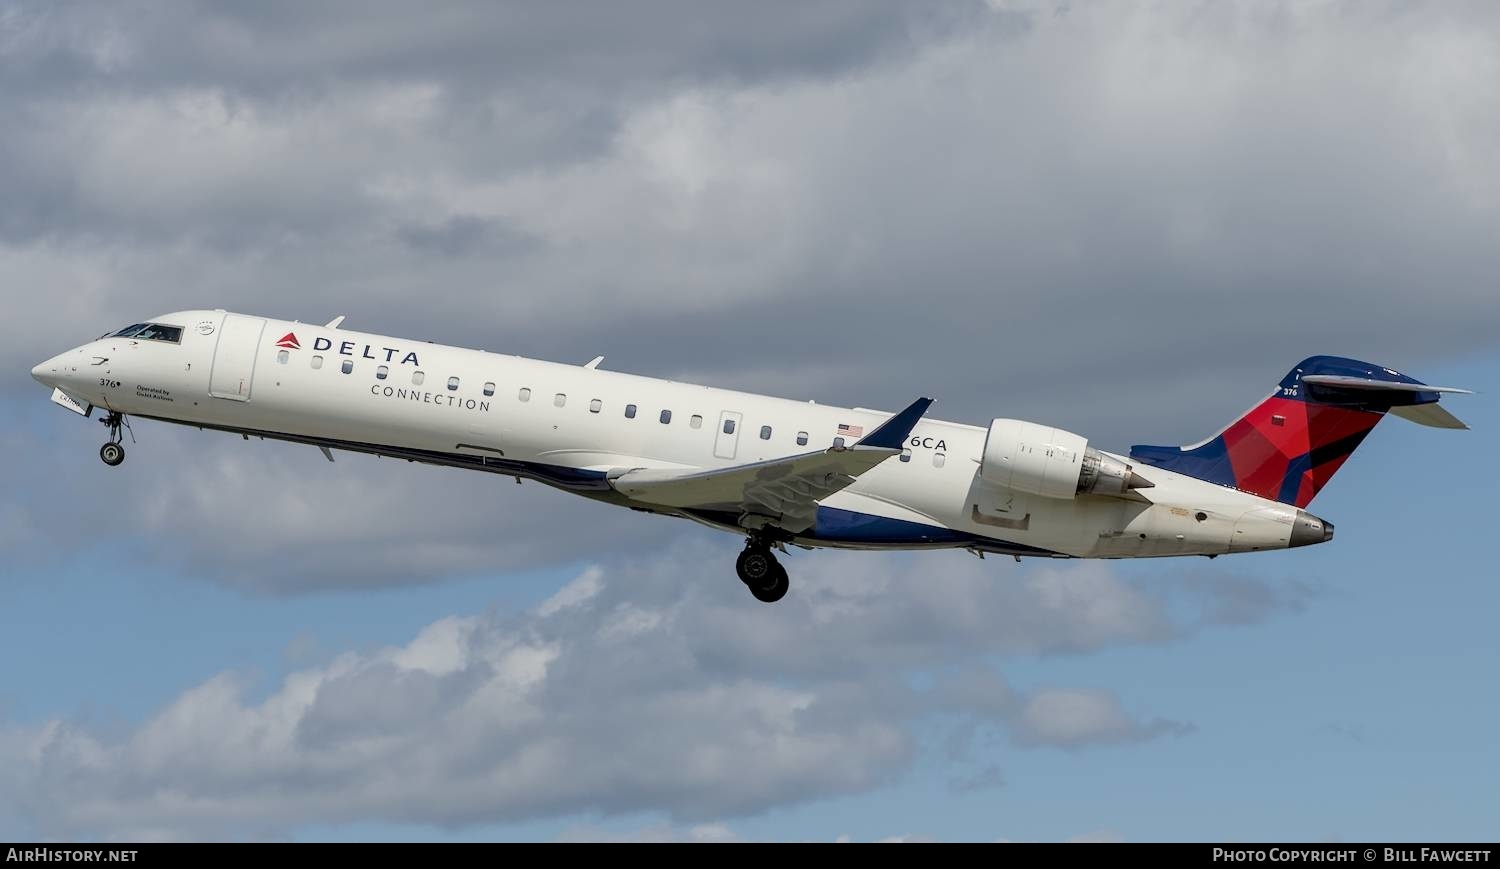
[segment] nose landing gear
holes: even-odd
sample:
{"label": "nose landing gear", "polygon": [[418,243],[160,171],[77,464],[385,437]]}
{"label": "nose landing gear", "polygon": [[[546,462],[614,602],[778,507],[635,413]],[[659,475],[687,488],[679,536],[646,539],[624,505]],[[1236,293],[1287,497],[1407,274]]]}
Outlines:
{"label": "nose landing gear", "polygon": [[779,601],[789,589],[789,577],[765,542],[752,537],[736,561],[736,571],[741,581],[746,585],[757,600],[767,603]]}
{"label": "nose landing gear", "polygon": [[[100,420],[109,430],[109,441],[100,448],[100,459],[107,465],[112,467],[120,465],[124,461],[125,453],[122,444],[123,438],[122,429],[129,432],[130,428],[128,421],[123,414],[116,412],[110,412]],[[132,430],[131,435],[134,441]]]}
{"label": "nose landing gear", "polygon": [[102,446],[100,450],[100,457],[105,464],[111,466],[117,466],[123,462],[124,458],[124,449],[119,443],[111,442]]}

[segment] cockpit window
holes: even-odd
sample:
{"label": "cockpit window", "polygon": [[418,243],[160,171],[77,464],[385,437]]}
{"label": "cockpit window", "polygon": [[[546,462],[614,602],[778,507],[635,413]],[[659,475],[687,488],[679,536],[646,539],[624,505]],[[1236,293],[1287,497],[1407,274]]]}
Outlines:
{"label": "cockpit window", "polygon": [[131,336],[136,340],[151,340],[175,343],[180,343],[181,336],[183,331],[181,327],[153,323],[147,325],[140,331]]}
{"label": "cockpit window", "polygon": [[133,325],[102,337],[118,337],[131,338],[137,340],[150,340],[174,343],[180,343],[183,328],[175,326],[151,323],[143,323]]}

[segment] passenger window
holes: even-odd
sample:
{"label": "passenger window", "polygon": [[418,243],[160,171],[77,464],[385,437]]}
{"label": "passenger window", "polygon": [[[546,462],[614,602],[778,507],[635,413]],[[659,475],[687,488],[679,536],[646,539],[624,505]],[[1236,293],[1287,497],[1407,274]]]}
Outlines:
{"label": "passenger window", "polygon": [[483,394],[486,396],[493,396],[495,392],[496,386],[494,382],[486,382],[483,387]]}
{"label": "passenger window", "polygon": [[389,369],[387,365],[379,365],[376,371],[376,376],[378,380],[384,380],[388,378]]}
{"label": "passenger window", "polygon": [[690,418],[690,429],[701,429],[703,422],[703,416],[694,414]]}
{"label": "passenger window", "polygon": [[565,407],[566,402],[566,395],[562,393],[557,393],[554,398],[554,405],[559,408]]}
{"label": "passenger window", "polygon": [[341,369],[342,373],[347,374],[353,373],[352,372],[354,364],[351,360],[344,360],[341,365]]}
{"label": "passenger window", "polygon": [[904,463],[906,462],[910,462],[912,454],[910,448],[903,448],[899,460]]}
{"label": "passenger window", "polygon": [[760,439],[765,440],[769,440],[772,435],[772,428],[769,426],[762,426],[760,430]]}
{"label": "passenger window", "polygon": [[602,401],[598,398],[591,400],[589,407],[589,412],[598,414],[602,408]]}
{"label": "passenger window", "polygon": [[323,357],[320,355],[313,355],[310,360],[311,368],[315,370],[321,368],[323,364]]}
{"label": "passenger window", "polygon": [[796,442],[798,446],[803,446],[807,445],[809,437],[807,431],[799,431],[797,434]]}
{"label": "passenger window", "polygon": [[661,424],[669,424],[672,417],[672,411],[665,409],[661,411],[659,419]]}
{"label": "passenger window", "polygon": [[937,468],[942,468],[945,464],[945,454],[940,452],[935,452],[933,455],[933,465]]}
{"label": "passenger window", "polygon": [[636,418],[637,408],[635,404],[626,404],[624,415],[626,419],[632,419]]}
{"label": "passenger window", "polygon": [[419,370],[412,373],[412,383],[415,385],[422,385],[425,380],[425,373]]}
{"label": "passenger window", "polygon": [[520,402],[529,402],[531,395],[531,389],[523,387],[519,389],[518,398]]}
{"label": "passenger window", "polygon": [[735,431],[735,420],[726,418],[723,423],[723,434],[733,434]]}
{"label": "passenger window", "polygon": [[447,382],[447,389],[450,391],[457,391],[460,384],[460,379],[455,376],[449,378]]}
{"label": "passenger window", "polygon": [[278,352],[277,357],[277,362],[280,364],[287,364],[289,357],[289,352],[284,349]]}
{"label": "passenger window", "polygon": [[835,437],[833,441],[833,449],[843,449],[845,446],[845,439],[842,437]]}

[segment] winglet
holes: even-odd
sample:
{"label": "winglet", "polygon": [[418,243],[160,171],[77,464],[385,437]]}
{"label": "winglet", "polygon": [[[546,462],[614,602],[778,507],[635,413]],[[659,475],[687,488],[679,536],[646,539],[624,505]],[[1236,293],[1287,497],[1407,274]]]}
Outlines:
{"label": "winglet", "polygon": [[934,400],[923,396],[905,409],[893,416],[857,443],[856,447],[871,447],[900,451],[911,432]]}
{"label": "winglet", "polygon": [[337,330],[345,319],[345,315],[339,315],[327,323],[324,327],[330,329]]}

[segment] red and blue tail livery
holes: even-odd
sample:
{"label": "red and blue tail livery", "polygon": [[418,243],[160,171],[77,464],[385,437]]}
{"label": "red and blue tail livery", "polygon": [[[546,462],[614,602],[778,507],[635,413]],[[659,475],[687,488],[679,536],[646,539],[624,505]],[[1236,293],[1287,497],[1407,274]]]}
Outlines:
{"label": "red and blue tail livery", "polygon": [[1284,377],[1274,393],[1209,440],[1187,447],[1138,445],[1131,448],[1131,457],[1140,462],[1300,507],[1306,507],[1388,411],[1422,424],[1444,428],[1467,428],[1438,404],[1441,392],[1467,392],[1455,388],[1430,386],[1384,366],[1336,356],[1313,356],[1301,362]]}

